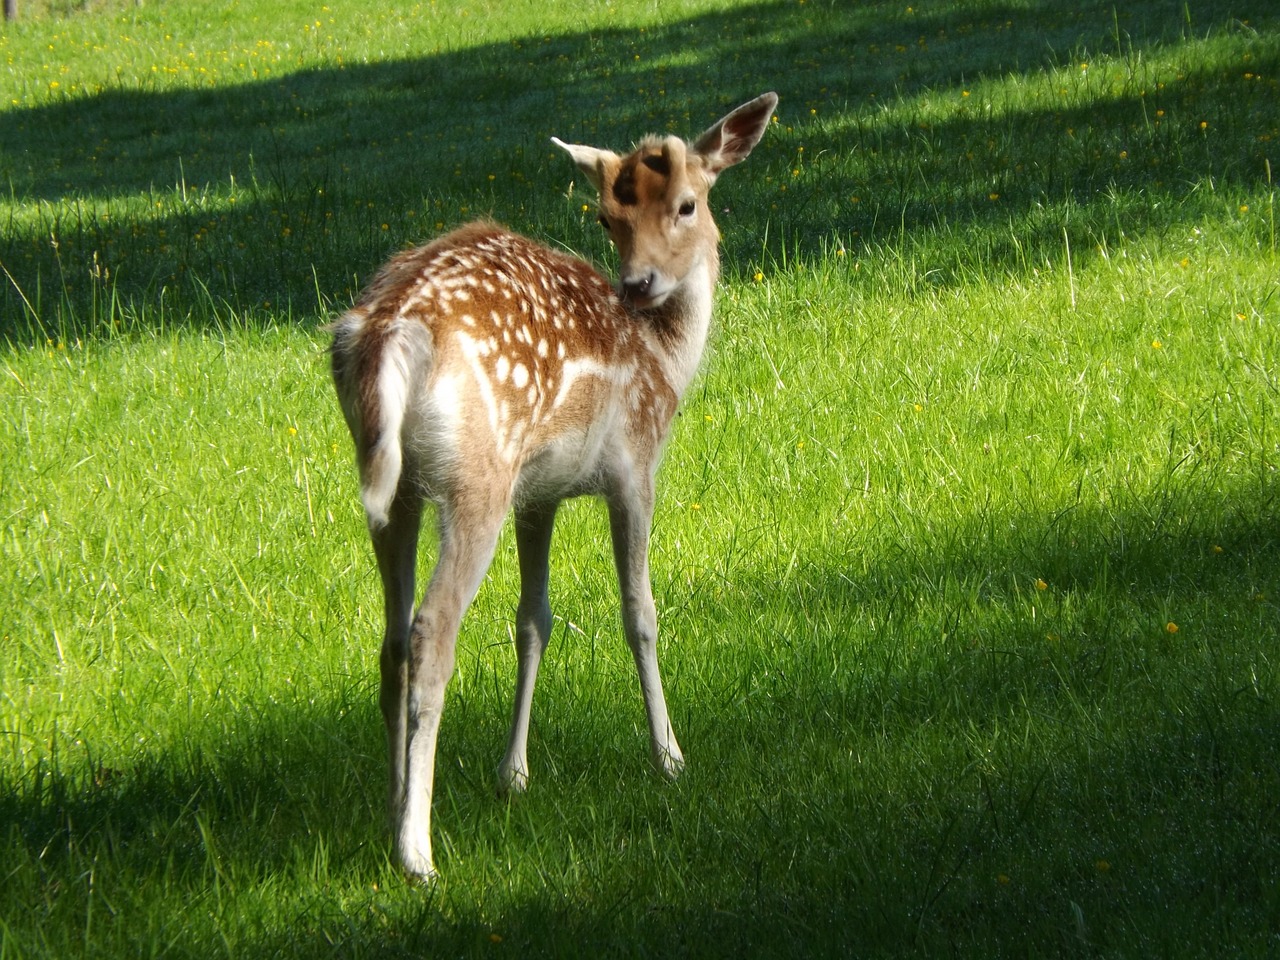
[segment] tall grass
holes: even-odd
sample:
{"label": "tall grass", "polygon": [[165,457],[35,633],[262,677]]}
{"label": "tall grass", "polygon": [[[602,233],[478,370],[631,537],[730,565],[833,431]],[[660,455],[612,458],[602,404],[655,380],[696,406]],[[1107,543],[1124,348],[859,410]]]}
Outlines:
{"label": "tall grass", "polygon": [[[32,14],[0,35],[0,170],[3,174],[0,391],[0,956],[962,955],[1268,956],[1280,929],[1277,444],[1277,19],[1267,5],[1041,5],[747,4],[708,0],[640,9],[552,4],[410,6],[126,4]],[[492,796],[515,676],[509,634],[518,574],[508,539],[465,623],[442,731],[435,827],[442,882],[424,891],[398,876],[383,830],[384,750],[375,698],[381,602],[318,325],[391,250],[479,214],[610,262],[583,186],[546,143],[548,135],[619,146],[649,129],[695,133],[732,103],[769,88],[784,94],[780,119],[748,163],[717,185],[726,267],[710,354],[673,435],[661,477],[652,559],[669,701],[690,768],[671,786],[646,772],[643,714],[620,628],[603,511],[589,500],[565,507],[553,551],[554,637],[535,703],[531,793],[508,803]]]}

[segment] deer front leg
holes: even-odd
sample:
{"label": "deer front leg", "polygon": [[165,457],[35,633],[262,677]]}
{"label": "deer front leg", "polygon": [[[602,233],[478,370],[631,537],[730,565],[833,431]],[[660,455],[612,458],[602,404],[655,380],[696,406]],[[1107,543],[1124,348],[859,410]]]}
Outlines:
{"label": "deer front leg", "polygon": [[648,720],[652,760],[656,768],[669,779],[675,779],[684,768],[684,760],[671,727],[661,681],[656,650],[657,630],[656,608],[652,596],[648,563],[648,548],[653,509],[653,489],[651,480],[609,498],[610,524],[620,589],[624,631],[635,660]]}
{"label": "deer front leg", "polygon": [[433,795],[436,746],[446,687],[454,668],[457,636],[463,614],[476,593],[491,560],[507,507],[505,502],[493,510],[441,509],[440,556],[411,631],[406,712],[406,770],[403,808],[398,833],[399,854],[405,871],[425,881],[435,876],[430,833],[430,814]]}
{"label": "deer front leg", "polygon": [[421,514],[421,502],[411,495],[402,495],[393,502],[387,525],[370,532],[383,586],[385,611],[385,630],[380,656],[381,680],[380,703],[387,734],[389,765],[388,815],[392,826],[398,825],[404,796],[407,674],[410,630],[413,620],[416,554]]}
{"label": "deer front leg", "polygon": [[512,725],[506,753],[498,769],[498,785],[501,792],[523,792],[528,783],[527,743],[533,694],[541,659],[549,642],[552,628],[552,616],[548,595],[550,543],[558,502],[516,510],[515,529],[521,581],[521,593],[516,615],[515,643],[518,661]]}

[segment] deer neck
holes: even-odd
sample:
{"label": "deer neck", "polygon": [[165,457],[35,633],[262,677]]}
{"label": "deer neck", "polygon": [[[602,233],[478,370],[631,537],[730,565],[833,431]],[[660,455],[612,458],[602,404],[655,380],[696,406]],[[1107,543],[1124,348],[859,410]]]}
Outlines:
{"label": "deer neck", "polygon": [[714,250],[694,266],[681,285],[661,307],[645,314],[655,330],[659,360],[668,379],[678,396],[682,395],[698,370],[708,335],[714,302],[714,290],[719,270],[718,253]]}

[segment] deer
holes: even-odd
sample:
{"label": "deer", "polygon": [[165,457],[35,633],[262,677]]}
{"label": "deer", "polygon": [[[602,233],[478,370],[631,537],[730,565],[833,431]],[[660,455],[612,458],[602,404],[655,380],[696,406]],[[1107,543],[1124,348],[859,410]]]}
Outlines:
{"label": "deer", "polygon": [[[517,671],[510,739],[497,773],[500,792],[523,792],[529,780],[527,745],[535,681],[554,626],[549,598],[549,554],[557,508],[567,498],[595,494],[607,505],[624,632],[639,675],[652,763],[667,779],[679,776],[685,763],[670,722],[657,659],[657,618],[648,558],[658,464],[680,400],[698,370],[708,334],[719,267],[719,237],[707,196],[721,171],[745,159],[764,134],[778,101],[768,92],[734,109],[690,143],[676,136],[647,136],[627,155],[553,139],[598,193],[599,220],[620,257],[617,286],[588,263],[485,221],[474,222],[391,258],[330,328],[332,378],[354,445],[362,501],[383,590],[385,627],[380,654],[380,708],[385,723],[390,769],[388,811],[399,861],[409,878],[427,882],[435,878],[430,821],[438,733],[460,625],[492,562],[507,514],[512,511],[520,587],[514,625]],[[439,536],[436,563],[415,611],[415,565],[424,505],[432,502]]]}

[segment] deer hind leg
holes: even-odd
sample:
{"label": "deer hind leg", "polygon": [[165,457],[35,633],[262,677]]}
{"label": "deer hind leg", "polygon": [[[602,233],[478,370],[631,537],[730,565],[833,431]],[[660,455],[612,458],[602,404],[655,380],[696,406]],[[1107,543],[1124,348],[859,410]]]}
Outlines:
{"label": "deer hind leg", "polygon": [[414,605],[416,551],[421,517],[421,500],[412,494],[403,493],[393,502],[387,524],[371,533],[383,585],[386,627],[380,656],[381,678],[380,705],[387,733],[390,779],[388,795],[388,812],[391,824],[398,824],[403,806],[406,756],[406,702],[409,641]]}
{"label": "deer hind leg", "polygon": [[552,615],[548,596],[550,544],[558,502],[516,510],[515,527],[521,582],[521,594],[516,613],[515,642],[518,662],[512,724],[506,753],[498,769],[498,785],[501,792],[523,792],[528,781],[527,743],[533,694],[541,659],[549,642],[552,628]]}
{"label": "deer hind leg", "polygon": [[461,619],[479,587],[492,558],[507,508],[506,498],[497,503],[481,502],[489,498],[463,499],[440,507],[440,540],[439,559],[410,632],[407,679],[404,801],[399,827],[398,842],[400,858],[407,873],[425,880],[434,876],[430,831],[430,811],[433,792],[436,745],[446,687],[454,668],[456,642]]}
{"label": "deer hind leg", "polygon": [[653,509],[653,494],[651,482],[637,489],[609,498],[609,509],[612,539],[620,587],[624,631],[635,661],[648,720],[652,760],[656,768],[670,779],[677,778],[684,766],[684,760],[670,723],[661,681],[657,657],[657,617],[651,589],[648,562],[648,548]]}

